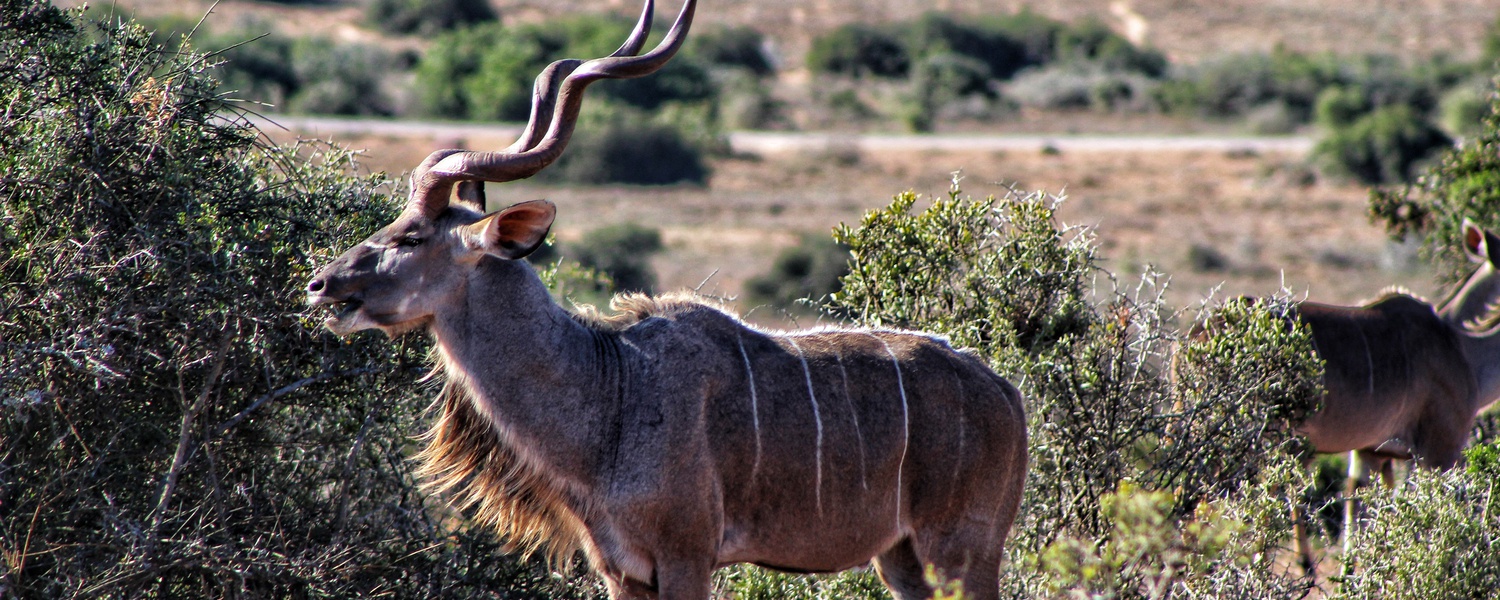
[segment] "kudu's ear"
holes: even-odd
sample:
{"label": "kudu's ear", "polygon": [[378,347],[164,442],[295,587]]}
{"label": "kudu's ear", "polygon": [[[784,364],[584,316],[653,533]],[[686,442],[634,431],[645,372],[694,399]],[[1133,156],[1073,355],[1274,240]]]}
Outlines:
{"label": "kudu's ear", "polygon": [[532,253],[544,242],[555,217],[556,209],[554,204],[546,200],[535,200],[517,204],[490,215],[468,227],[484,252],[506,259],[520,259]]}
{"label": "kudu's ear", "polygon": [[1487,262],[1493,265],[1500,266],[1500,238],[1485,230],[1466,218],[1463,225],[1463,241],[1466,254],[1475,262]]}

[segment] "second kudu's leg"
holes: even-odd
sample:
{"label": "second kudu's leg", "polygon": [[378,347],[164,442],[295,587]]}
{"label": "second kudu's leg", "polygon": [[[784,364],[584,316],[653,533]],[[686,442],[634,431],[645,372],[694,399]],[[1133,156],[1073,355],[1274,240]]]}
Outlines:
{"label": "second kudu's leg", "polygon": [[[1342,550],[1345,556],[1352,550],[1353,537],[1357,529],[1360,513],[1357,495],[1358,489],[1369,485],[1371,481],[1371,473],[1375,468],[1379,469],[1383,484],[1388,488],[1394,487],[1394,457],[1366,450],[1350,451],[1348,476],[1344,490],[1344,524],[1342,534]],[[1346,572],[1349,566],[1346,561],[1345,568]]]}

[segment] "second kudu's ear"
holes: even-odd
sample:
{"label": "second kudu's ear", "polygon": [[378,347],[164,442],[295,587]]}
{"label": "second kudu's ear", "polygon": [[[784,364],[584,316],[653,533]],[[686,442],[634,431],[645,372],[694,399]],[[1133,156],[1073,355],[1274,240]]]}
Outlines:
{"label": "second kudu's ear", "polygon": [[1463,238],[1465,253],[1475,262],[1487,262],[1492,265],[1500,266],[1500,239],[1488,231],[1483,229],[1473,222],[1466,218],[1463,225]]}
{"label": "second kudu's ear", "polygon": [[490,215],[470,226],[471,233],[476,237],[480,247],[487,253],[506,259],[520,259],[532,253],[544,242],[555,217],[556,209],[554,204],[546,200],[534,200],[517,204]]}

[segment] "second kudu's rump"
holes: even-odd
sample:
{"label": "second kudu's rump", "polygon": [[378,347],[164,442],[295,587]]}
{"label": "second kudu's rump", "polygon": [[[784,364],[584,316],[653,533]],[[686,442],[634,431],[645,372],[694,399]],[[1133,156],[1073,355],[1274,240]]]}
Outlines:
{"label": "second kudu's rump", "polygon": [[1017,514],[1026,472],[1026,421],[1018,391],[977,359],[930,335],[892,330],[831,329],[785,333],[760,331],[711,306],[679,298],[618,297],[619,318],[601,319],[572,314],[553,301],[537,273],[521,259],[541,245],[556,215],[552,203],[532,200],[488,215],[480,182],[529,178],[558,157],[572,132],[585,87],[594,80],[643,76],[664,65],[684,40],[695,5],[689,0],[658,48],[637,57],[653,12],[649,0],[636,31],[614,56],[588,61],[559,61],[538,77],[532,120],[516,145],[500,153],[437,150],[414,171],[407,207],[395,221],[322,269],[308,285],[309,302],[333,310],[325,325],[340,335],[373,328],[393,336],[419,329],[432,335],[447,382],[437,404],[441,413],[420,458],[430,482],[513,542],[565,555],[581,549],[615,598],[706,599],[715,567],[744,562],[801,572],[835,571],[874,562],[883,580],[903,600],[929,597],[923,568],[932,565],[978,600],[997,599],[999,567],[1007,534]]}

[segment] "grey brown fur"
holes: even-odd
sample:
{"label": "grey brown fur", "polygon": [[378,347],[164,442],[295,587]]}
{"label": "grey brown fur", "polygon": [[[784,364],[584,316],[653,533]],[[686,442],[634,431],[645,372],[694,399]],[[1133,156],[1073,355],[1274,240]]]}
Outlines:
{"label": "grey brown fur", "polygon": [[[979,600],[995,599],[1005,539],[1017,514],[1027,463],[1025,419],[1019,392],[977,359],[932,336],[903,331],[838,329],[777,333],[757,330],[719,309],[682,297],[622,296],[615,304],[622,317],[582,318],[555,304],[539,277],[521,258],[543,241],[556,211],[550,203],[532,200],[486,216],[481,188],[461,180],[457,202],[441,164],[486,162],[440,150],[413,176],[421,180],[401,217],[321,270],[308,287],[310,303],[334,309],[326,325],[340,335],[375,328],[392,336],[418,329],[430,332],[447,382],[438,401],[440,415],[419,458],[434,490],[447,492],[516,545],[566,555],[581,549],[616,598],[704,599],[709,596],[713,569],[742,561],[805,573],[835,571],[874,562],[886,583],[904,600],[928,597],[923,565],[933,565]],[[589,62],[576,72],[619,74]],[[682,19],[667,38],[680,44]],[[660,62],[661,47],[640,59]]]}

